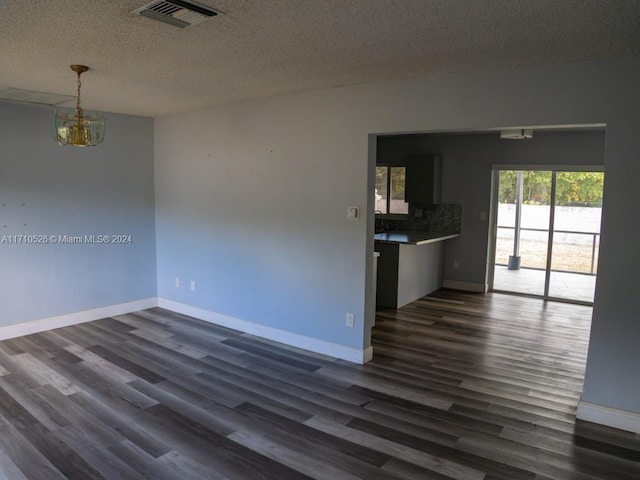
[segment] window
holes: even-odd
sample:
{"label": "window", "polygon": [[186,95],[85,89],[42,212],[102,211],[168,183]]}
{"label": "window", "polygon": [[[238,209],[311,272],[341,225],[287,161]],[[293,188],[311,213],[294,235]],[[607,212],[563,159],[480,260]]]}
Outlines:
{"label": "window", "polygon": [[408,205],[405,200],[405,183],[406,167],[376,166],[375,197],[375,209],[376,213],[387,214],[408,214]]}

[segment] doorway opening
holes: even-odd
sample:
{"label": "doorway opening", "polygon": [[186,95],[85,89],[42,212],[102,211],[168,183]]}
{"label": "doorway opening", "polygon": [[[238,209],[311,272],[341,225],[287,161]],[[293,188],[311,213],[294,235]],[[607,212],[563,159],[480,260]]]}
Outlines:
{"label": "doorway opening", "polygon": [[493,187],[494,209],[493,218],[492,267],[490,271],[489,286],[492,291],[527,295],[556,300],[593,305],[600,238],[600,228],[604,171],[582,168],[574,169],[539,169],[519,170],[494,168]]}

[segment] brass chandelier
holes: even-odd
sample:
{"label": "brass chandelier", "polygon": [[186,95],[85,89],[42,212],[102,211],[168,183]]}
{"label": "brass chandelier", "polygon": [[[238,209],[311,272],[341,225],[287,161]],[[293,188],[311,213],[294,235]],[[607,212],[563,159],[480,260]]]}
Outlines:
{"label": "brass chandelier", "polygon": [[89,70],[86,65],[70,65],[71,70],[77,73],[77,96],[75,109],[66,109],[56,110],[53,115],[53,125],[54,135],[59,145],[67,146],[76,146],[80,147],[95,146],[103,142],[104,138],[105,122],[103,115],[95,112],[86,112],[80,107],[81,97],[81,74]]}

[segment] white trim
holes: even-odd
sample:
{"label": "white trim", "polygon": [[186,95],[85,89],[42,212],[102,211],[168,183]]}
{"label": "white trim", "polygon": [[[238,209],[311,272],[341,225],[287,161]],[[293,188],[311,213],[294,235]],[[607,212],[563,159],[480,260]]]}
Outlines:
{"label": "white trim", "polygon": [[362,362],[353,362],[363,364],[367,363],[373,359],[373,348],[374,347],[370,346],[363,350]]}
{"label": "white trim", "polygon": [[151,297],[145,299],[83,311],[16,324],[0,327],[0,340],[3,340],[59,328],[78,324],[142,310],[159,306],[157,297]]}
{"label": "white trim", "polygon": [[485,293],[487,292],[487,288],[486,284],[480,283],[466,282],[462,281],[450,280],[445,279],[443,282],[443,288],[446,288],[470,292]]}
{"label": "white trim", "polygon": [[495,171],[513,170],[514,171],[525,171],[529,170],[534,171],[544,171],[567,172],[605,172],[605,164],[581,165],[535,165],[525,164],[521,165],[503,164],[492,164],[491,169]]}
{"label": "white trim", "polygon": [[640,434],[640,413],[631,412],[603,406],[587,402],[581,400],[578,405],[576,417],[581,420],[587,421],[639,434]]}
{"label": "white trim", "polygon": [[254,335],[313,352],[322,354],[359,364],[363,364],[371,360],[373,353],[373,348],[369,347],[363,350],[350,347],[302,335],[240,319],[159,297],[157,306],[218,325]]}

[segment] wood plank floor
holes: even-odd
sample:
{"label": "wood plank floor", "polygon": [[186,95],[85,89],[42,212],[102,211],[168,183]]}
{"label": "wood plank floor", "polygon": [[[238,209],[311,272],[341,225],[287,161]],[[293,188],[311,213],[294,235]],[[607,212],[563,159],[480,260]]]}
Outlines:
{"label": "wood plank floor", "polygon": [[640,479],[640,440],[636,435],[574,420],[582,386],[591,308],[495,294],[477,295],[441,291],[397,311],[379,311],[373,335],[375,358],[369,365],[358,366],[289,348],[158,308],[0,342],[0,480],[127,479],[313,479],[608,480]]}

